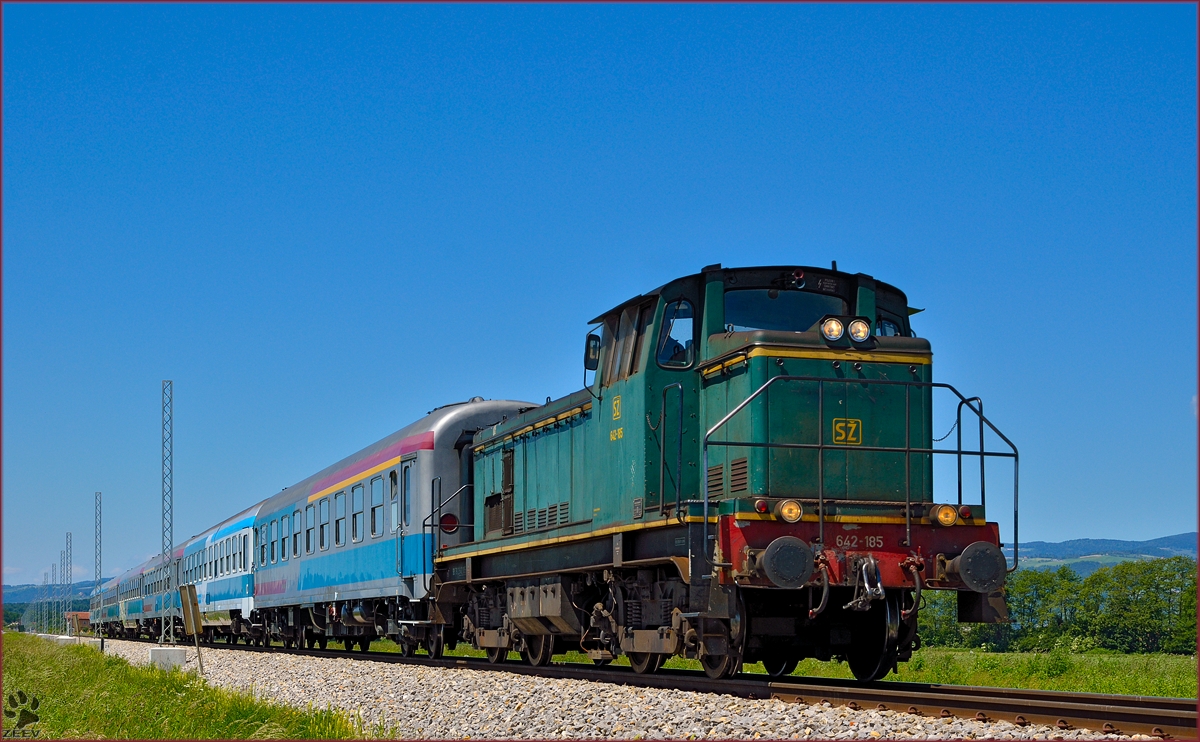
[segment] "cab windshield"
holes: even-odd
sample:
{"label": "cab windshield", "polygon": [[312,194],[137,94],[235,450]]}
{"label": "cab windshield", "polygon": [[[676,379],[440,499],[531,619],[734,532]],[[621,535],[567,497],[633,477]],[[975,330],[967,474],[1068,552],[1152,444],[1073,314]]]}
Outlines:
{"label": "cab windshield", "polygon": [[848,311],[847,303],[841,297],[795,289],[726,289],[724,296],[725,324],[727,331],[738,332],[760,330],[803,332],[809,330],[825,315],[846,315]]}

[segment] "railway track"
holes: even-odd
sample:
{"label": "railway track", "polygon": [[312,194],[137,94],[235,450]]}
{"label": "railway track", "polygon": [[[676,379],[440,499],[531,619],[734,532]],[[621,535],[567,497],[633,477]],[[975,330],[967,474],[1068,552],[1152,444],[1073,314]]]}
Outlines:
{"label": "railway track", "polygon": [[696,670],[664,670],[651,674],[638,674],[623,666],[596,667],[580,663],[556,663],[542,668],[516,662],[490,663],[482,658],[447,657],[438,659],[400,656],[396,653],[309,649],[287,650],[277,647],[218,644],[203,647],[266,653],[281,653],[437,667],[458,668],[557,678],[577,679],[631,686],[724,694],[753,699],[775,698],[789,702],[824,703],[859,710],[887,710],[938,717],[953,717],[992,721],[1007,721],[1018,725],[1039,724],[1065,730],[1084,728],[1103,733],[1151,735],[1163,739],[1195,739],[1197,735],[1197,700],[885,681],[866,683],[825,678],[776,678],[747,672],[730,679],[712,680]]}

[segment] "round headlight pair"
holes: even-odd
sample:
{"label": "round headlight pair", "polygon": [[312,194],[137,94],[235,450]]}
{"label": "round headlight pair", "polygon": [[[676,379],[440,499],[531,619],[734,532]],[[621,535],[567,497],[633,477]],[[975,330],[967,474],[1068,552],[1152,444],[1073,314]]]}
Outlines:
{"label": "round headlight pair", "polygon": [[[828,341],[835,341],[841,338],[846,329],[840,320],[830,317],[821,324],[821,332]],[[849,324],[849,335],[854,342],[863,342],[870,337],[870,325],[862,319],[854,319]]]}

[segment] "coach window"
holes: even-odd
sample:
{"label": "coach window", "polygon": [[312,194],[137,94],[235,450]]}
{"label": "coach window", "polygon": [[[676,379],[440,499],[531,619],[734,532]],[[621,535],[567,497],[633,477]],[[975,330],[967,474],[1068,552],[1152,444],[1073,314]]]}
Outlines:
{"label": "coach window", "polygon": [[391,517],[391,531],[394,532],[399,528],[399,520],[400,516],[399,505],[399,489],[397,472],[393,469],[389,474],[390,493],[389,493]]}
{"label": "coach window", "polygon": [[283,515],[280,520],[281,524],[280,529],[280,540],[279,544],[280,554],[280,560],[285,562],[288,558],[288,543],[290,539],[290,517],[287,515]]}
{"label": "coach window", "polygon": [[267,565],[269,533],[267,524],[263,524],[259,529],[259,563],[261,567]]}
{"label": "coach window", "polygon": [[329,498],[321,498],[318,505],[320,518],[319,525],[319,548],[326,551],[329,547],[329,523],[330,519],[329,504]]}
{"label": "coach window", "polygon": [[242,535],[243,567],[252,566],[252,558],[249,565],[246,563],[247,556],[252,554],[250,547],[250,538],[249,534]]}
{"label": "coach window", "polygon": [[656,354],[658,365],[668,368],[685,368],[691,365],[694,356],[693,311],[691,303],[682,299],[669,303],[664,310],[662,328]]}
{"label": "coach window", "polygon": [[334,542],[336,546],[343,546],[345,543],[346,527],[346,497],[344,492],[339,492],[334,497]]}
{"label": "coach window", "polygon": [[270,563],[274,564],[277,563],[277,553],[276,549],[278,537],[278,521],[273,520],[270,524],[269,553],[270,557]]}
{"label": "coach window", "polygon": [[415,496],[412,484],[412,471],[416,461],[411,461],[404,464],[402,470],[402,490],[401,497],[403,504],[403,521],[406,526],[411,523],[412,507],[412,501]]}
{"label": "coach window", "polygon": [[224,570],[225,574],[229,574],[231,571],[231,542],[228,538],[223,541],[224,563]]}
{"label": "coach window", "polygon": [[307,554],[313,554],[315,547],[315,509],[313,505],[308,505],[305,510],[306,525],[305,536],[305,550]]}
{"label": "coach window", "polygon": [[293,514],[293,520],[294,528],[292,538],[292,556],[299,559],[300,553],[300,539],[303,526],[301,518],[301,511],[295,510]]}
{"label": "coach window", "polygon": [[360,484],[352,487],[351,494],[351,539],[354,543],[363,540],[364,513],[364,487]]}
{"label": "coach window", "polygon": [[371,533],[372,537],[377,537],[383,534],[384,528],[383,518],[384,512],[384,486],[382,477],[376,477],[371,482],[371,504],[370,519]]}

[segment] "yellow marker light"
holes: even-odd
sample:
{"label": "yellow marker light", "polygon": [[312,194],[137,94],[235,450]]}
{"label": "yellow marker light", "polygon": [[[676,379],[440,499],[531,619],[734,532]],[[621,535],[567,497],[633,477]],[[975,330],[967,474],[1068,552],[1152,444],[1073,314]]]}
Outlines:
{"label": "yellow marker light", "polygon": [[800,503],[795,500],[788,499],[781,502],[778,507],[778,515],[785,521],[789,523],[794,523],[800,520],[803,514],[803,509]]}
{"label": "yellow marker light", "polygon": [[835,318],[829,318],[824,321],[821,326],[822,333],[827,340],[831,341],[835,341],[841,338],[844,332],[844,327],[842,322]]}
{"label": "yellow marker light", "polygon": [[944,526],[951,526],[955,524],[958,518],[958,513],[954,506],[950,505],[941,505],[936,508],[936,518],[939,523]]}
{"label": "yellow marker light", "polygon": [[852,340],[856,342],[863,342],[870,337],[870,327],[866,321],[859,319],[851,321],[848,327],[849,334]]}

